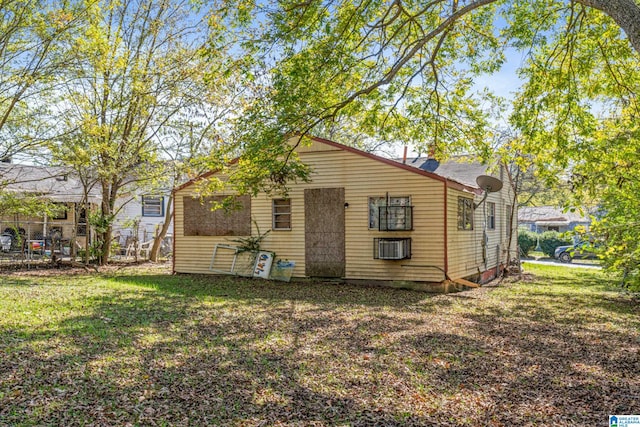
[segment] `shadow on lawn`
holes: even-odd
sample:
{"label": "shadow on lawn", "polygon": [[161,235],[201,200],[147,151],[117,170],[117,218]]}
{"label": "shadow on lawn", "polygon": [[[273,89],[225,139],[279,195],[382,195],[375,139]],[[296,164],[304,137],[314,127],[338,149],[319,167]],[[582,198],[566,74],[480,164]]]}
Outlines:
{"label": "shadow on lawn", "polygon": [[[378,351],[371,337],[411,330],[417,322],[363,309],[355,314],[308,306],[311,290],[304,288],[295,290],[302,304],[288,294],[273,299],[289,301],[272,305],[272,285],[261,284],[249,305],[245,293],[237,291],[236,299],[228,299],[237,284],[229,284],[212,292],[203,290],[200,295],[225,297],[213,305],[187,292],[159,292],[155,289],[112,290],[108,294],[85,299],[83,313],[32,331],[20,331],[19,340],[0,362],[0,424],[107,425],[141,424],[198,425],[268,425],[290,422],[306,425],[367,425],[406,426],[431,424],[430,419],[371,400],[370,363]],[[3,331],[0,347],[17,337],[16,331]],[[356,291],[356,304],[375,301]],[[376,375],[384,375],[387,367],[380,365],[375,368]],[[342,297],[335,297],[331,304],[341,304]],[[401,291],[388,290],[392,296]]]}
{"label": "shadow on lawn", "polygon": [[370,285],[353,285],[330,281],[315,280],[284,282],[221,276],[183,275],[170,276],[164,275],[155,275],[141,276],[131,275],[129,276],[116,276],[111,279],[115,282],[147,287],[161,292],[199,298],[210,297],[223,299],[279,302],[292,300],[331,306],[344,305],[385,306],[397,308],[428,303],[433,295],[424,292]]}
{"label": "shadow on lawn", "polygon": [[[496,400],[504,405],[517,402],[538,417],[537,422],[543,424],[560,416],[566,424],[595,425],[600,420],[605,419],[610,415],[635,409],[640,389],[640,383],[635,373],[640,363],[640,358],[637,350],[637,334],[598,330],[592,328],[597,319],[589,326],[554,321],[554,316],[534,320],[525,314],[520,318],[510,318],[500,315],[467,315],[469,319],[474,320],[485,351],[497,357],[472,360],[461,365],[461,370],[470,382],[487,386],[503,384]],[[536,416],[527,421],[536,424]]]}
{"label": "shadow on lawn", "polygon": [[637,335],[590,329],[586,322],[564,322],[567,317],[587,308],[601,312],[604,308],[578,297],[567,309],[537,307],[535,302],[542,297],[561,305],[568,294],[538,290],[506,297],[503,305],[455,297],[463,307],[448,311],[452,298],[432,298],[420,292],[319,283],[277,283],[261,281],[160,275],[156,276],[116,276],[109,280],[137,287],[111,287],[108,293],[88,298],[78,314],[43,328],[19,332],[0,331],[0,350],[8,345],[20,348],[0,359],[0,393],[0,420],[0,424],[105,425],[315,425],[329,426],[528,425],[594,425],[609,413],[623,413],[633,409],[639,393]]}

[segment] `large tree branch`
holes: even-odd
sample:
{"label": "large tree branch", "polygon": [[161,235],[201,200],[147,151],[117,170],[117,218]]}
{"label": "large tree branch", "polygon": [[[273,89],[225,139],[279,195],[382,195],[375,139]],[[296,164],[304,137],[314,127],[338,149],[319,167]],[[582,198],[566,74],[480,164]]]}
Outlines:
{"label": "large tree branch", "polygon": [[426,35],[418,42],[402,57],[395,63],[382,79],[362,89],[356,91],[343,101],[331,107],[334,112],[333,115],[338,111],[345,107],[353,101],[361,96],[369,94],[380,87],[391,83],[395,77],[406,64],[430,41],[442,33],[448,31],[451,26],[459,19],[477,9],[481,7],[495,2],[497,0],[480,0],[471,3],[456,11],[452,14],[433,30]]}

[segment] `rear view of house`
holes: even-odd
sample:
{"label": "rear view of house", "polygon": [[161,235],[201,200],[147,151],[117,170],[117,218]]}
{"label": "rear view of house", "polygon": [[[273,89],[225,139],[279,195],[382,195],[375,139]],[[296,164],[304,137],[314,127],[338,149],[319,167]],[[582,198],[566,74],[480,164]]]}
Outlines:
{"label": "rear view of house", "polygon": [[239,196],[236,200],[241,208],[233,211],[211,210],[211,204],[231,194],[217,194],[201,199],[195,196],[197,178],[174,190],[175,216],[174,272],[183,273],[214,273],[212,258],[216,245],[234,245],[234,240],[271,230],[261,243],[261,249],[275,253],[276,258],[295,262],[293,276],[396,281],[440,282],[446,278],[491,277],[506,262],[510,250],[515,253],[515,240],[509,245],[509,235],[513,227],[513,191],[508,175],[499,167],[497,175],[505,184],[500,191],[490,193],[482,204],[485,193],[475,182],[475,173],[486,172],[486,167],[468,163],[460,166],[462,179],[455,179],[456,167],[439,164],[432,159],[408,159],[404,163],[380,157],[324,139],[312,138],[312,144],[296,148],[301,160],[312,169],[311,182],[292,184],[288,198],[272,197],[260,193],[257,197]]}

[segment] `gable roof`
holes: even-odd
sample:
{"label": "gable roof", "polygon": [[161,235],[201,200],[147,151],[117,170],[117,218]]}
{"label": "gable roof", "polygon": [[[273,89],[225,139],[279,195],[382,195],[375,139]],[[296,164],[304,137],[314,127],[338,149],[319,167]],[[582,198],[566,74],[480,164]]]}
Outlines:
{"label": "gable roof", "polygon": [[[45,197],[56,202],[81,202],[84,197],[82,184],[78,178],[74,176],[73,172],[67,168],[62,167],[40,166],[5,163],[0,163],[0,189],[10,192]],[[98,204],[101,200],[101,196],[95,188],[89,191],[89,202]]]}
{"label": "gable roof", "polygon": [[[323,138],[312,136],[307,137],[315,142],[331,146],[335,148],[380,162],[406,171],[434,179],[445,183],[448,187],[460,190],[467,191],[478,194],[482,192],[475,182],[475,176],[472,183],[466,183],[453,177],[446,176],[428,171],[412,165],[399,162],[393,159],[386,158],[348,146],[329,140]],[[218,172],[219,171],[209,171],[194,178],[175,188],[174,192],[185,188]],[[232,163],[236,163],[239,159],[235,159]]]}

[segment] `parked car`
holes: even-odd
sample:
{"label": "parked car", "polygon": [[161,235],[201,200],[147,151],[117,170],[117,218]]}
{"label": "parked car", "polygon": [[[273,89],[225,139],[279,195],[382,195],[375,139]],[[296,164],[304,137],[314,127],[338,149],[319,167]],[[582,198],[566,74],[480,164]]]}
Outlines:
{"label": "parked car", "polygon": [[1,235],[0,236],[0,250],[3,252],[9,252],[11,248],[12,242],[12,236],[9,234],[3,234]]}
{"label": "parked car", "polygon": [[554,258],[555,258],[564,263],[570,263],[574,259],[593,259],[597,257],[595,250],[598,246],[585,241],[584,242],[580,242],[573,245],[561,246],[557,247],[554,252]]}

